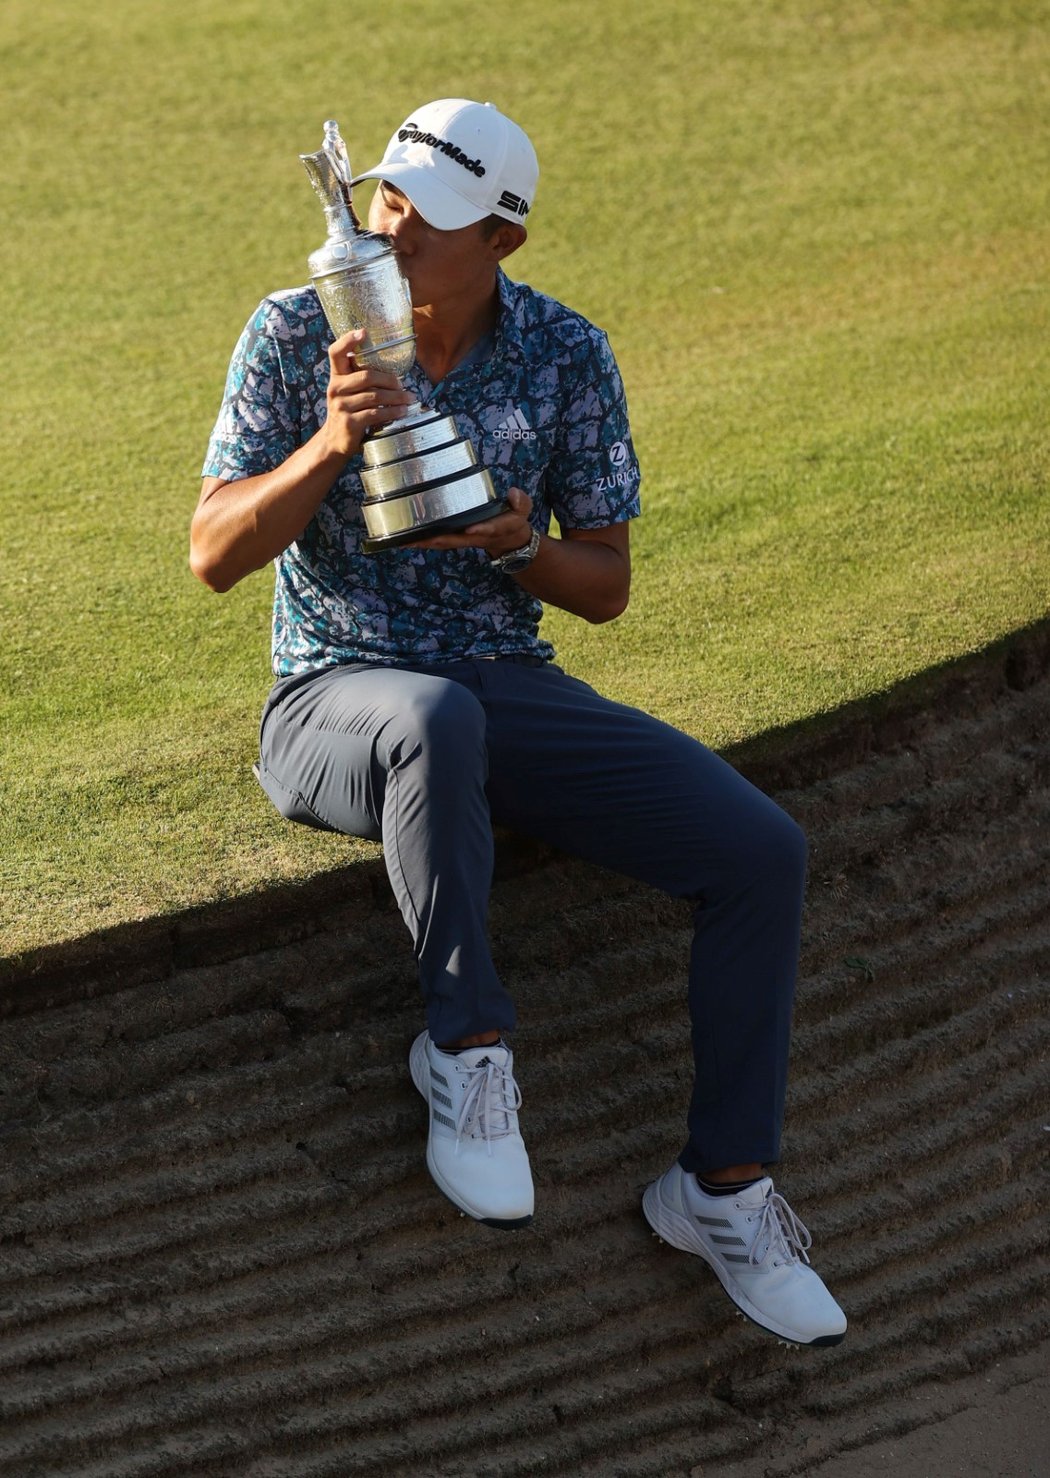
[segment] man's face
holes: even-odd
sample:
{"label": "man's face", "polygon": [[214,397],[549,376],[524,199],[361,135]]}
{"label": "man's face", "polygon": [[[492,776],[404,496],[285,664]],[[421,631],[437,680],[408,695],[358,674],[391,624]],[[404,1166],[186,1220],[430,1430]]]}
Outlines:
{"label": "man's face", "polygon": [[484,283],[493,266],[494,256],[491,244],[483,235],[480,223],[454,230],[442,231],[430,225],[400,190],[385,181],[379,184],[369,209],[368,224],[371,230],[384,233],[391,238],[402,270],[410,285],[414,308],[421,308],[476,292],[479,282]]}

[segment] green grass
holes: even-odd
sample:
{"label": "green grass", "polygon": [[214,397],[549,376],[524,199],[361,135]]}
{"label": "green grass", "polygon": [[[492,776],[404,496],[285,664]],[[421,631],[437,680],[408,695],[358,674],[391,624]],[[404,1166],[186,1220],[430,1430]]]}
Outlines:
{"label": "green grass", "polygon": [[543,170],[530,242],[512,268],[608,327],[623,368],[645,475],[632,607],[618,623],[595,630],[553,611],[545,622],[566,665],[719,746],[838,705],[981,645],[1045,613],[1050,582],[1047,405],[1048,5],[967,0],[766,0],[571,7],[535,0],[504,8],[428,0],[363,9],[254,0],[185,0],[177,6],[8,0],[0,20],[6,245],[0,272],[10,332],[2,425],[3,627],[9,639],[0,673],[4,798],[0,837],[4,953],[303,875],[374,849],[284,825],[250,778],[258,710],[268,684],[268,573],[214,598],[186,570],[187,524],[230,349],[246,317],[266,290],[300,281],[323,224],[296,154],[318,146],[323,118],[339,117],[356,163],[371,163],[411,105],[440,94],[492,97],[533,133]]}

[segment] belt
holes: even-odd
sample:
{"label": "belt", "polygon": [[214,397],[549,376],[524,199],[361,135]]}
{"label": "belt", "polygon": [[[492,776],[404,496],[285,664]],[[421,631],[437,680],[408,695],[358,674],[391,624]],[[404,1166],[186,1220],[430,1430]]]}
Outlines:
{"label": "belt", "polygon": [[545,660],[530,654],[481,654],[477,656],[465,659],[472,661],[510,662],[516,664],[536,667],[545,665]]}

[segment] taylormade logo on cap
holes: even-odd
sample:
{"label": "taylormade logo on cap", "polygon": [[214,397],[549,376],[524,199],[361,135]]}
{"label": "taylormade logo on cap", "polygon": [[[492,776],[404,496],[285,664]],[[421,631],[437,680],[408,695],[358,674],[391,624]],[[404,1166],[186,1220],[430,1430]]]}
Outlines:
{"label": "taylormade logo on cap", "polygon": [[539,170],[534,149],[522,129],[493,106],[464,99],[442,99],[415,110],[391,138],[380,164],[355,178],[354,183],[369,177],[387,181],[402,191],[430,224],[442,230],[456,229],[479,221],[491,213],[521,224],[528,214],[534,199]]}
{"label": "taylormade logo on cap", "polygon": [[443,153],[480,177],[487,172],[479,159],[469,160],[458,147],[449,141],[422,130],[414,123],[410,123],[398,131],[397,138],[402,144],[410,139],[413,143],[422,144],[430,148],[438,148]]}

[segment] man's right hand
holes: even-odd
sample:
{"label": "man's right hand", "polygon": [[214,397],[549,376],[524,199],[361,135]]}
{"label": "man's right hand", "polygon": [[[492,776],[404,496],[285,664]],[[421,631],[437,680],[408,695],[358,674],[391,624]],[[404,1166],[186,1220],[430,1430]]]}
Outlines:
{"label": "man's right hand", "polygon": [[321,431],[329,450],[348,459],[359,453],[365,435],[370,429],[397,420],[415,398],[404,390],[395,374],[368,365],[360,366],[354,353],[366,338],[364,330],[351,330],[333,343],[329,349],[330,376],[327,394],[327,419]]}
{"label": "man's right hand", "polygon": [[301,534],[352,456],[358,453],[367,430],[398,419],[413,400],[392,373],[357,363],[354,351],[365,340],[363,331],[354,330],[336,340],[329,349],[330,372],[326,420],[308,442],[297,448],[283,464],[269,472],[231,482],[215,477],[205,478],[191,529],[190,565],[196,575],[213,590],[227,590],[247,574],[274,559]]}

